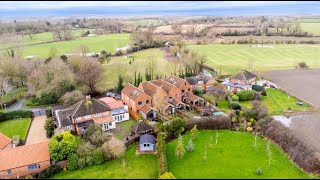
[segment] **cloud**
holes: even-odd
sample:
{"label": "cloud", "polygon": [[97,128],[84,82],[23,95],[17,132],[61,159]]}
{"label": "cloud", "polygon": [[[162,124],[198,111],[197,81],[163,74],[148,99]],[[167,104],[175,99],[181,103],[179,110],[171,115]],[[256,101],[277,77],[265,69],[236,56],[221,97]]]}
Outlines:
{"label": "cloud", "polygon": [[73,8],[92,8],[96,7],[109,9],[120,8],[126,8],[132,10],[190,10],[195,10],[207,8],[215,9],[224,8],[249,7],[256,6],[256,7],[284,5],[303,4],[311,3],[312,2],[294,1],[192,1],[155,1],[61,1],[57,2],[51,1],[0,1],[0,10],[10,10],[14,11],[36,9],[50,9],[55,10]]}

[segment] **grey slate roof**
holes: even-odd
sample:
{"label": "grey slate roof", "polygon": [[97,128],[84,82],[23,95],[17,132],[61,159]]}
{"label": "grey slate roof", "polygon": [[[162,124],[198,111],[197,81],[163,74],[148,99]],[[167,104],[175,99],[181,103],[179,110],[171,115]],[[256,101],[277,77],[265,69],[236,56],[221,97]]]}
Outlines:
{"label": "grey slate roof", "polygon": [[256,76],[256,75],[246,70],[241,70],[241,71],[237,73],[230,77],[230,79],[244,80],[248,80],[253,78],[258,76]]}
{"label": "grey slate roof", "polygon": [[100,113],[110,111],[112,110],[105,104],[100,101],[93,98],[91,100],[91,105],[86,105],[87,103],[87,101],[85,100],[80,101],[78,105],[75,109],[72,115],[73,118],[81,117],[83,116]]}
{"label": "grey slate roof", "polygon": [[233,87],[245,89],[246,88],[251,87],[251,85],[244,85],[236,83],[234,83],[227,81],[223,81],[221,84]]}
{"label": "grey slate roof", "polygon": [[155,137],[152,135],[148,134],[144,134],[140,136],[139,143],[140,144],[146,143],[155,144]]}
{"label": "grey slate roof", "polygon": [[75,110],[72,108],[67,108],[69,109],[56,110],[55,112],[55,116],[58,122],[58,128],[59,128],[71,125],[73,124],[71,119],[70,117],[71,113]]}

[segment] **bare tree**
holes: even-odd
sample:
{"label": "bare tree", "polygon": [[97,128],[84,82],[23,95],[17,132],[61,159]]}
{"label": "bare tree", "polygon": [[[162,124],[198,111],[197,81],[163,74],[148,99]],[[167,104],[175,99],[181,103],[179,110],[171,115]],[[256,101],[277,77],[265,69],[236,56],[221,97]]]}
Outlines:
{"label": "bare tree", "polygon": [[104,143],[101,148],[106,157],[110,159],[118,158],[123,156],[125,152],[125,148],[126,149],[124,144],[123,141],[121,141],[117,139],[114,137],[112,137],[109,141]]}
{"label": "bare tree", "polygon": [[182,24],[180,23],[173,23],[175,24],[171,25],[171,28],[174,33],[180,35],[182,32]]}
{"label": "bare tree", "polygon": [[102,77],[103,73],[102,66],[97,60],[90,58],[86,58],[86,59],[81,61],[79,66],[79,70],[77,73],[77,80],[82,84],[88,87],[89,89],[89,93],[91,94],[96,93],[98,87],[100,82],[104,79]]}

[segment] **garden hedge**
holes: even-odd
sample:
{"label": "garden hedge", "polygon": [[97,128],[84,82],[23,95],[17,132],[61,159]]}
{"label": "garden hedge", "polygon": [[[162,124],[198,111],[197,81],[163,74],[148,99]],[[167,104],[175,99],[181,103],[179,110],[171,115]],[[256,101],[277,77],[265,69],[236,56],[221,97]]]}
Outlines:
{"label": "garden hedge", "polygon": [[191,130],[194,126],[195,125],[197,125],[198,130],[202,130],[207,129],[211,130],[224,129],[230,129],[231,125],[231,118],[227,116],[221,115],[219,116],[211,116],[196,118],[188,119],[187,122],[187,130]]}
{"label": "garden hedge", "polygon": [[252,85],[252,89],[256,91],[260,92],[266,89],[265,88],[264,86],[256,85]]}
{"label": "garden hedge", "polygon": [[255,91],[251,90],[245,90],[238,92],[235,94],[239,97],[239,101],[251,101],[253,100],[255,95]]}
{"label": "garden hedge", "polygon": [[296,137],[297,135],[293,133],[290,129],[284,126],[281,122],[273,120],[274,121],[272,121],[261,128],[263,135],[264,135],[274,142],[278,144],[284,152],[288,153],[291,159],[296,163],[303,169],[309,173],[320,174],[320,153],[318,152],[309,145],[302,141],[298,138]]}
{"label": "garden hedge", "polygon": [[0,113],[0,122],[3,121],[16,118],[16,117],[27,118],[31,118],[33,114],[32,111],[28,110],[15,110],[17,111],[1,112]]}

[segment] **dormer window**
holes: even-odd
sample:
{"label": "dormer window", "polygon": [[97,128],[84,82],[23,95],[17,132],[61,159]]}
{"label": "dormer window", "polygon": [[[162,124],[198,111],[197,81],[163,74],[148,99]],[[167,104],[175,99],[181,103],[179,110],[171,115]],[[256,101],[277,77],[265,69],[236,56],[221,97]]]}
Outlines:
{"label": "dormer window", "polygon": [[138,105],[142,105],[142,101],[140,101],[139,100]]}

